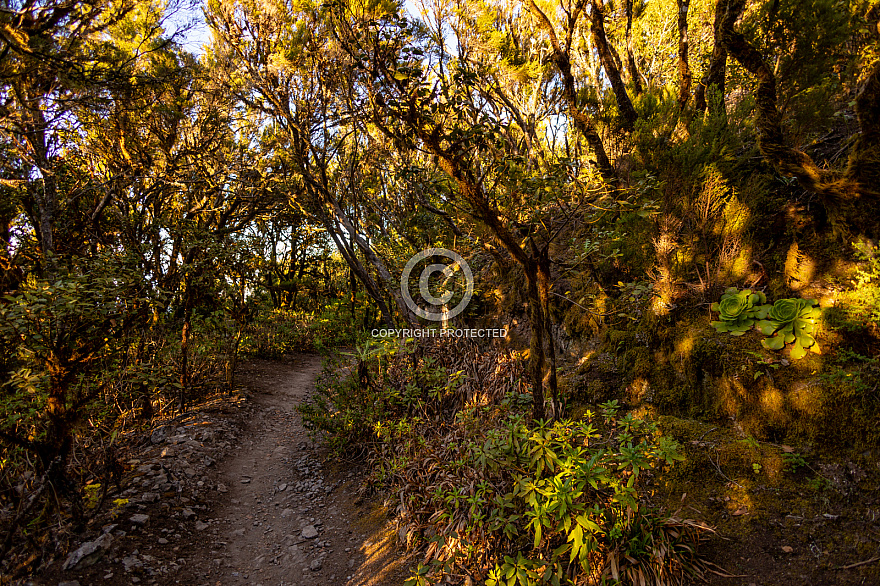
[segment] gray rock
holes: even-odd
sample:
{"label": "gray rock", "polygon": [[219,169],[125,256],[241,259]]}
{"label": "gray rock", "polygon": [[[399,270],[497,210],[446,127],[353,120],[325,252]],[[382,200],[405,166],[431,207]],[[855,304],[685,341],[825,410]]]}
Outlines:
{"label": "gray rock", "polygon": [[122,559],[122,563],[126,572],[130,572],[134,570],[138,570],[143,568],[143,562],[135,556],[128,556]]}
{"label": "gray rock", "polygon": [[81,586],[79,581],[73,580],[75,581],[67,581],[59,582],[58,586]]}
{"label": "gray rock", "polygon": [[305,561],[305,555],[301,548],[296,545],[292,545],[288,547],[289,556],[291,556],[293,563],[301,563]]}
{"label": "gray rock", "polygon": [[145,514],[134,514],[130,519],[131,522],[136,525],[145,525],[149,519],[149,515]]}
{"label": "gray rock", "polygon": [[317,571],[321,569],[322,567],[322,561],[320,558],[316,558],[310,563],[309,568],[313,571]]}
{"label": "gray rock", "polygon": [[182,510],[182,514],[183,518],[187,520],[196,516],[196,514],[192,509],[187,507]]}
{"label": "gray rock", "polygon": [[146,492],[141,495],[141,499],[143,502],[152,503],[157,502],[160,498],[160,494],[151,492]]}
{"label": "gray rock", "polygon": [[162,443],[167,439],[169,432],[167,426],[163,426],[158,428],[152,432],[150,440],[154,445]]}
{"label": "gray rock", "polygon": [[318,535],[318,531],[314,525],[308,525],[303,528],[301,534],[303,538],[308,539],[315,539]]}
{"label": "gray rock", "polygon": [[295,514],[295,510],[290,508],[286,508],[282,510],[281,514],[281,518],[287,518],[294,515]]}
{"label": "gray rock", "polygon": [[85,543],[68,557],[63,566],[63,570],[69,570],[77,568],[87,567],[98,561],[112,543],[114,537],[109,533],[104,533],[96,540]]}
{"label": "gray rock", "polygon": [[199,531],[202,531],[209,527],[209,524],[199,521],[197,521],[195,525],[195,529]]}

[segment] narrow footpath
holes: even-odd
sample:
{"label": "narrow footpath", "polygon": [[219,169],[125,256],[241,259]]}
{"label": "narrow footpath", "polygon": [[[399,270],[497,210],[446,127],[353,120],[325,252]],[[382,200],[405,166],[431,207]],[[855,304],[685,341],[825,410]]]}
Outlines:
{"label": "narrow footpath", "polygon": [[321,370],[321,357],[313,355],[295,355],[284,361],[254,360],[243,364],[236,378],[246,392],[235,400],[222,399],[202,406],[176,422],[156,428],[143,446],[130,452],[119,507],[87,534],[39,580],[27,583],[51,586],[133,585],[363,586],[400,586],[412,561],[398,545],[397,534],[378,498],[364,495],[365,463],[326,461],[326,450],[311,439],[294,407],[312,393]]}
{"label": "narrow footpath", "polygon": [[322,366],[320,356],[300,355],[291,362],[253,361],[245,364],[237,377],[251,392],[256,408],[240,443],[219,467],[228,490],[226,501],[216,509],[201,548],[189,553],[188,576],[183,575],[180,584],[240,584],[272,586],[342,585],[397,586],[403,582],[394,532],[385,527],[387,522],[378,506],[359,497],[361,484],[360,471],[329,470],[322,464],[321,447],[311,441],[294,407],[313,391]]}

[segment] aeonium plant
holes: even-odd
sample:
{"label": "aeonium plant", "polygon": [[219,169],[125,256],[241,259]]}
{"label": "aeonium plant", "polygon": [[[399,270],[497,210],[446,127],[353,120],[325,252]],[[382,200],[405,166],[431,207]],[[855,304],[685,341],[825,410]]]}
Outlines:
{"label": "aeonium plant", "polygon": [[815,330],[816,320],[822,313],[815,299],[800,299],[790,298],[777,300],[770,309],[767,315],[768,319],[758,322],[756,328],[768,337],[761,342],[764,347],[771,350],[781,350],[787,343],[794,343],[791,349],[791,359],[800,359],[804,357],[808,348],[815,353],[820,353],[820,348],[812,334]]}
{"label": "aeonium plant", "polygon": [[741,336],[753,326],[757,320],[763,319],[767,316],[770,306],[766,304],[766,296],[761,292],[752,292],[749,288],[741,291],[734,287],[727,289],[720,301],[711,305],[711,309],[719,313],[719,321],[714,321],[710,324],[720,333],[729,333],[734,336]]}

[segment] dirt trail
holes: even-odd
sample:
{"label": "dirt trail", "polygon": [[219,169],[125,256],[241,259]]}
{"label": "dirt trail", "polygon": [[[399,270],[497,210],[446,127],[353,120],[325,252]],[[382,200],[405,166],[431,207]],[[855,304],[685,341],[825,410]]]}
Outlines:
{"label": "dirt trail", "polygon": [[379,586],[402,584],[403,562],[381,508],[357,496],[361,481],[359,468],[332,472],[322,464],[322,449],[311,441],[294,407],[315,389],[315,382],[321,370],[321,357],[301,354],[289,362],[255,360],[245,364],[238,375],[240,383],[251,392],[252,412],[232,453],[219,465],[218,488],[220,497],[206,517],[195,522],[195,541],[180,549],[182,568],[172,582],[179,584],[242,584],[272,586],[322,585]]}
{"label": "dirt trail", "polygon": [[227,488],[207,519],[199,525],[201,542],[185,554],[186,563],[175,581],[181,584],[201,584],[285,586],[328,585],[373,586],[400,585],[405,567],[381,508],[358,497],[361,482],[359,466],[332,472],[322,464],[322,450],[309,437],[294,407],[312,392],[321,369],[320,356],[298,355],[292,362],[254,361],[245,364],[238,375],[240,383],[251,391],[255,407],[236,450],[219,466],[219,481]]}
{"label": "dirt trail", "polygon": [[312,442],[295,407],[313,392],[321,369],[321,357],[299,354],[284,361],[253,360],[244,364],[237,376],[245,395],[215,398],[135,439],[127,458],[127,472],[119,490],[111,495],[115,505],[107,507],[75,544],[27,585],[50,586],[132,585],[253,586],[400,586],[411,563],[397,545],[397,535],[380,503],[360,497],[367,468],[364,463],[325,461],[326,449]]}

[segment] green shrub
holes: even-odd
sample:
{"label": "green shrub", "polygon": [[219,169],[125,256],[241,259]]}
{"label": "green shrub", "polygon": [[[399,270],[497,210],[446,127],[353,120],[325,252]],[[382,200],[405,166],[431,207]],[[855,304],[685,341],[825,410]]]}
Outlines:
{"label": "green shrub", "polygon": [[850,289],[841,293],[834,307],[829,310],[826,317],[831,326],[853,332],[863,332],[867,329],[873,328],[875,333],[880,324],[880,249],[867,242],[862,241],[853,243],[856,250],[856,257],[863,263],[861,268],[856,272]]}
{"label": "green shrub", "polygon": [[[619,411],[615,401],[602,405],[599,413],[588,411],[580,421],[534,422],[529,419],[529,397],[521,363],[497,351],[466,354],[430,339],[416,343],[375,342],[356,351],[349,365],[350,376],[323,387],[314,401],[299,408],[307,425],[330,434],[331,445],[340,450],[368,449],[374,463],[373,482],[397,499],[398,522],[409,547],[424,549],[424,560],[405,584],[412,586],[438,583],[444,576],[468,574],[493,585],[573,584],[604,577],[636,583],[657,583],[699,577],[704,567],[695,550],[707,527],[650,510],[639,498],[647,475],[680,459],[676,442],[660,434],[655,423]],[[483,373],[481,380],[463,376],[462,371]]]}

